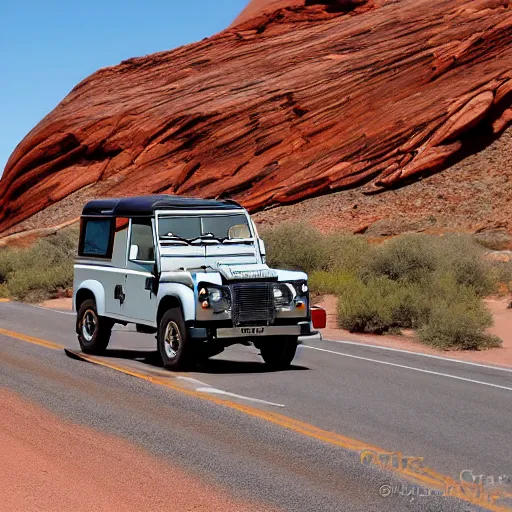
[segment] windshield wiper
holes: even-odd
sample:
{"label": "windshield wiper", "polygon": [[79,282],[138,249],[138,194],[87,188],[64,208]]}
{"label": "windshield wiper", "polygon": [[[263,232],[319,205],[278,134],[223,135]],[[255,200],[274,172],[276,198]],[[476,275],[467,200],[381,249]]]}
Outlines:
{"label": "windshield wiper", "polygon": [[191,241],[188,239],[169,233],[166,235],[161,235],[158,237],[162,240],[171,241],[177,241],[186,243],[187,245],[191,245]]}
{"label": "windshield wiper", "polygon": [[[191,245],[196,242],[203,240],[208,240],[217,241],[222,244],[228,241],[232,241],[227,237],[219,237],[210,232],[209,232],[193,238],[186,238],[175,235],[171,233],[164,235],[160,235],[160,240],[178,241],[186,243],[187,245]],[[246,241],[242,239],[243,240],[235,240],[239,243],[246,243],[252,241],[250,240]]]}
{"label": "windshield wiper", "polygon": [[212,232],[208,232],[203,234],[202,235],[191,240],[192,241],[200,240],[204,239],[209,240],[215,240],[221,242],[219,243],[223,243],[228,239],[215,236]]}

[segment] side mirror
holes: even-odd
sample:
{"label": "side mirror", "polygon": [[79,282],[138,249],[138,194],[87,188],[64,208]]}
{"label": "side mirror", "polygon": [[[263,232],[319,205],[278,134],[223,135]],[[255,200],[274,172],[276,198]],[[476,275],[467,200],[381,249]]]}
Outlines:
{"label": "side mirror", "polygon": [[132,260],[136,260],[138,256],[138,251],[139,249],[137,245],[131,245],[130,248],[129,255],[129,259]]}

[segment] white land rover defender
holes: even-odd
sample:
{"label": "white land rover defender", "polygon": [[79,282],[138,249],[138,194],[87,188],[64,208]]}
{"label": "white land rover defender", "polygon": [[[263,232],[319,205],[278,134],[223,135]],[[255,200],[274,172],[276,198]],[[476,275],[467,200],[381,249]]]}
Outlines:
{"label": "white land rover defender", "polygon": [[74,292],[73,303],[77,316],[76,328],[81,349],[88,353],[100,353],[107,348],[114,323],[135,323],[139,332],[156,333],[158,350],[164,366],[172,370],[180,369],[194,362],[220,353],[228,346],[236,343],[253,344],[259,349],[265,362],[275,368],[287,367],[294,358],[299,336],[313,335],[306,273],[271,269],[266,265],[264,245],[247,211],[234,201],[226,200],[221,201],[160,195],[152,196],[93,200],[85,205],[81,218],[80,242],[74,269]]}

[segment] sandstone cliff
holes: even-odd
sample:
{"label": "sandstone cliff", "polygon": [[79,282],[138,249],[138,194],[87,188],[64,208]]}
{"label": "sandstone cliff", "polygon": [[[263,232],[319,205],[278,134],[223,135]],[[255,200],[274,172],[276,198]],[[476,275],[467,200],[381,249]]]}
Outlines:
{"label": "sandstone cliff", "polygon": [[171,51],[129,60],[110,68],[101,69],[76,86],[66,98],[28,134],[12,154],[0,183],[0,233],[7,233],[25,219],[51,206],[57,224],[79,213],[81,195],[120,195],[161,192],[237,199],[253,211],[360,185],[368,192],[391,188],[443,168],[472,150],[476,139],[497,137],[512,120],[512,9],[506,0],[263,0],[252,2],[229,29],[209,39]]}

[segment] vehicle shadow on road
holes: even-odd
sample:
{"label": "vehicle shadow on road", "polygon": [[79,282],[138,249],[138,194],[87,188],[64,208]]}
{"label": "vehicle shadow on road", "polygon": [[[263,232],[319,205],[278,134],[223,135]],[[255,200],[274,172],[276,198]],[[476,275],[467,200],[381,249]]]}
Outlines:
{"label": "vehicle shadow on road", "polygon": [[110,358],[130,360],[136,361],[153,366],[162,367],[161,359],[157,351],[145,350],[123,349],[107,349],[102,355],[105,357]]}
{"label": "vehicle shadow on road", "polygon": [[274,369],[262,362],[250,361],[239,361],[223,359],[209,359],[197,365],[194,371],[198,373],[215,374],[269,373],[280,372],[299,371],[310,370],[306,367],[297,365],[292,365],[284,370]]}
{"label": "vehicle shadow on road", "polygon": [[[284,370],[273,369],[263,362],[253,361],[240,361],[216,358],[212,358],[200,362],[190,370],[191,372],[210,374],[234,374],[267,373],[297,371],[301,371],[310,370],[307,367],[293,364],[288,368]],[[161,360],[157,351],[138,350],[128,349],[107,349],[102,356],[109,358],[120,359],[135,361],[157,368],[163,368]]]}

